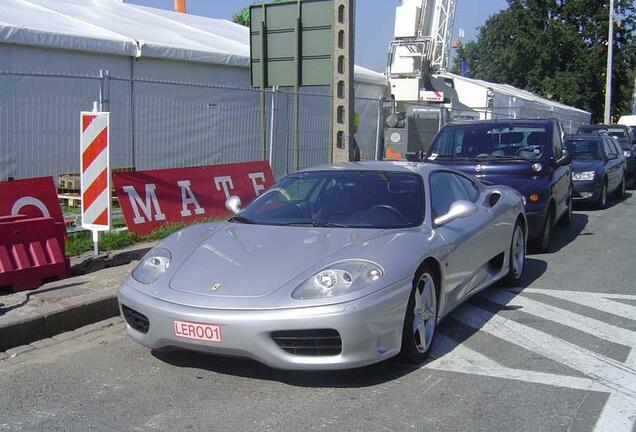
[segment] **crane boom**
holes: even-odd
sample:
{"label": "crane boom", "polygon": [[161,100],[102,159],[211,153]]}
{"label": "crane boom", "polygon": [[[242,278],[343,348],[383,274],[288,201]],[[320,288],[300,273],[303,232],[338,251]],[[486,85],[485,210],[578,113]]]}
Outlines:
{"label": "crane boom", "polygon": [[396,101],[419,101],[442,102],[435,93],[427,93],[434,90],[430,83],[430,74],[448,70],[450,60],[450,52],[456,5],[456,0],[402,0],[401,4],[397,6],[395,19],[394,38],[389,47],[389,57],[387,69],[387,75],[391,84],[392,93]]}

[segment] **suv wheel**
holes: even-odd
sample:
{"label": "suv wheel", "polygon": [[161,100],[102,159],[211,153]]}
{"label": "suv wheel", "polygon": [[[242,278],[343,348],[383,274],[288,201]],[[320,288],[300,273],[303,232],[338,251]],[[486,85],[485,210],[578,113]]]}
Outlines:
{"label": "suv wheel", "polygon": [[607,207],[608,195],[608,188],[607,181],[604,181],[602,185],[600,194],[596,204],[597,209],[603,210]]}
{"label": "suv wheel", "polygon": [[617,189],[615,193],[615,195],[618,199],[622,199],[625,198],[626,192],[626,183],[625,176],[623,176],[621,183]]}
{"label": "suv wheel", "polygon": [[552,232],[554,225],[554,217],[552,207],[550,207],[546,216],[542,233],[540,237],[536,240],[535,240],[533,249],[539,253],[549,253],[550,251]]}
{"label": "suv wheel", "polygon": [[574,191],[570,190],[567,209],[565,213],[561,218],[559,222],[560,227],[561,226],[570,226],[572,223],[573,205],[573,192]]}

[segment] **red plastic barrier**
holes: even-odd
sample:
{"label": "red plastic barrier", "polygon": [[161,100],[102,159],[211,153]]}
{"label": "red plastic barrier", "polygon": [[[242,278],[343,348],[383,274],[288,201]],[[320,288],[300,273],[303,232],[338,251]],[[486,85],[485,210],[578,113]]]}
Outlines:
{"label": "red plastic barrier", "polygon": [[0,217],[0,287],[8,287],[12,292],[38,288],[44,281],[67,278],[70,273],[69,259],[64,254],[66,234],[64,224],[57,222],[51,217],[29,218],[23,215]]}

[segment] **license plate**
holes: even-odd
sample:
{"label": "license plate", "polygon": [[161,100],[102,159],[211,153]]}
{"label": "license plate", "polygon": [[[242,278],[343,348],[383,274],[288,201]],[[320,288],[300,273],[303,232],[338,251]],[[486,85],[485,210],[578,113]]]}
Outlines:
{"label": "license plate", "polygon": [[220,326],[180,321],[175,320],[173,323],[175,335],[179,337],[189,339],[201,341],[218,343],[222,342],[221,331]]}

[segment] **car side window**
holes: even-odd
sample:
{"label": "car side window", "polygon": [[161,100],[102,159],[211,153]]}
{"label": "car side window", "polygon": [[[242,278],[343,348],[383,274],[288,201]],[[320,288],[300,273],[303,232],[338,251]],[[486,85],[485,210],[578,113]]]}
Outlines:
{"label": "car side window", "polygon": [[445,214],[449,211],[451,205],[458,200],[469,200],[469,196],[455,174],[448,172],[440,171],[442,172],[436,172],[430,175],[429,181],[431,200],[432,216],[435,218]]}
{"label": "car side window", "polygon": [[609,142],[609,139],[605,137],[603,137],[603,143],[605,155],[606,159],[610,154],[614,153],[614,151],[612,148],[612,147]]}
{"label": "car side window", "polygon": [[479,200],[480,192],[478,186],[471,180],[465,177],[460,175],[456,175],[456,177],[464,189],[467,195],[469,200],[475,203]]}
{"label": "car side window", "polygon": [[561,158],[563,154],[563,150],[561,134],[560,130],[557,123],[555,123],[553,129],[553,154],[552,156],[555,161]]}
{"label": "car side window", "polygon": [[610,140],[610,141],[614,150],[614,154],[615,153],[619,156],[621,156],[623,152],[621,147],[617,140],[611,139]]}

